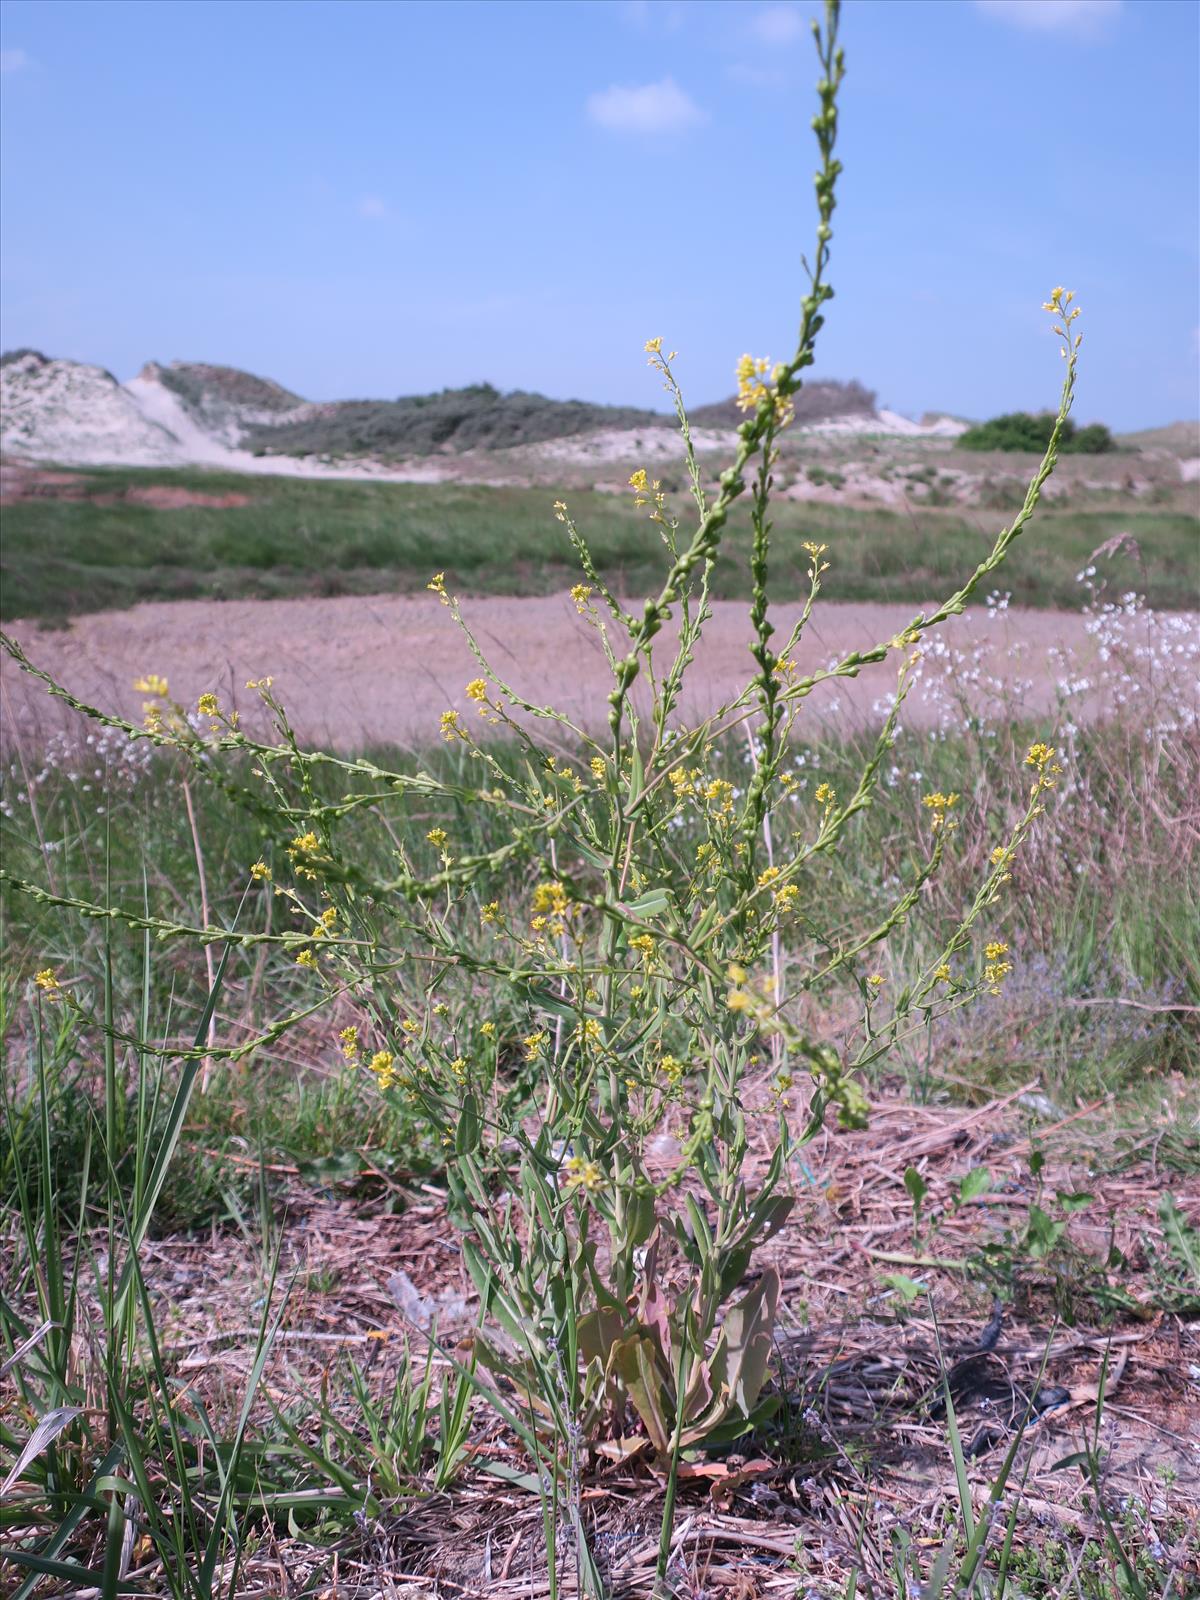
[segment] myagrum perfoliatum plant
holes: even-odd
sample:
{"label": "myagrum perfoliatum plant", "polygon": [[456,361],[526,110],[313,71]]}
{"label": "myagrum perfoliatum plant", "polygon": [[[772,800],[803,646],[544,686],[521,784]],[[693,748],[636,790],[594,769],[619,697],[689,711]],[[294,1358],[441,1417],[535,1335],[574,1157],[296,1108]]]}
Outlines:
{"label": "myagrum perfoliatum plant", "polygon": [[[876,794],[913,667],[928,633],[962,609],[1024,531],[1054,464],[1072,400],[1079,343],[1071,294],[1056,289],[1047,304],[1066,364],[1054,431],[1018,514],[955,594],[896,633],[811,674],[795,665],[831,553],[813,544],[802,616],[781,642],[771,621],[771,500],[777,448],[824,320],[837,181],[838,5],[814,31],[820,61],[816,241],[794,354],[780,363],[744,356],[736,369],[744,416],[733,459],[712,487],[697,463],[673,360],[658,337],[644,346],[677,411],[692,495],[686,518],[641,469],[629,489],[665,551],[662,589],[634,609],[604,581],[565,502],[552,508],[583,569],[571,597],[612,667],[607,714],[585,724],[530,699],[496,667],[441,573],[428,586],[474,652],[478,673],[439,724],[452,756],[415,773],[301,748],[268,679],[254,683],[278,733],[274,743],[255,738],[210,694],[188,715],[155,679],[146,727],[120,722],[53,690],[89,714],[175,752],[257,817],[278,848],[251,868],[245,923],[261,913],[262,929],[197,928],[125,911],[123,921],[168,937],[279,949],[305,996],[249,1042],[173,1053],[214,1062],[245,1057],[338,1004],[337,1048],[373,1088],[416,1105],[445,1145],[453,1216],[487,1317],[475,1341],[480,1383],[553,1481],[589,1447],[637,1429],[674,1475],[682,1449],[736,1435],[761,1420],[780,1278],[754,1256],[789,1216],[791,1157],[832,1111],[847,1126],[867,1119],[862,1074],[898,1040],[1001,984],[1010,968],[991,916],[1057,771],[1049,745],[1032,747],[1026,812],[997,846],[973,901],[947,920],[940,955],[897,986],[876,972],[882,947],[916,908],[937,915],[928,887],[952,843],[957,795],[927,795],[928,834],[867,926],[847,927],[819,891],[828,858],[859,848],[854,821]],[[734,502],[749,498],[753,581],[749,682],[717,712],[692,726],[682,717],[683,689],[711,613],[710,594]],[[804,787],[797,781],[788,742],[809,695],[889,659],[898,673],[890,711],[854,785]],[[373,813],[394,841],[396,873],[377,881],[341,845],[343,819]],[[821,1034],[817,1018],[845,1014],[851,997],[858,1023]],[[293,922],[281,932],[264,915],[271,897]],[[79,1004],[51,971],[42,989]],[[338,800],[328,795],[323,769],[345,785]],[[63,899],[84,915],[109,911]]]}

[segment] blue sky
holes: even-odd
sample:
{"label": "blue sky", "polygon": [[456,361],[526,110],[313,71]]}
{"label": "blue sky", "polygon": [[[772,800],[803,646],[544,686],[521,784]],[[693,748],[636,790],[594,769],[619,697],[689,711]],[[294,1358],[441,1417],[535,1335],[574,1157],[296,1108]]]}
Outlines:
{"label": "blue sky", "polygon": [[[148,358],[222,361],[273,377],[309,397],[389,396],[479,380],[566,396],[655,405],[662,399],[640,349],[652,334],[678,349],[686,393],[696,403],[729,394],[737,355],[790,352],[800,295],[799,254],[810,249],[814,61],[805,5],[686,0],[393,4],[378,0],[5,0],[2,38],[3,342],[98,362],[126,378]],[[834,245],[835,298],[818,355],[819,374],[861,379],[903,412],[943,409],[974,416],[1053,402],[1060,366],[1038,304],[1059,281],[1078,290],[1086,337],[1077,416],[1131,429],[1197,414],[1198,7],[1185,0],[848,0],[843,17],[842,187]]]}

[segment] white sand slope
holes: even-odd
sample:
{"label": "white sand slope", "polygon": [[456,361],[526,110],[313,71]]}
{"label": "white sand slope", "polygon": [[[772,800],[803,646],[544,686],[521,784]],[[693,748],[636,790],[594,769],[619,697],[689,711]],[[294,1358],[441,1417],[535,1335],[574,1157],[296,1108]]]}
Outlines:
{"label": "white sand slope", "polygon": [[157,466],[182,463],[188,456],[170,428],[144,411],[138,399],[101,368],[69,361],[44,361],[34,355],[26,355],[0,368],[0,447],[15,456],[84,465],[115,463]]}

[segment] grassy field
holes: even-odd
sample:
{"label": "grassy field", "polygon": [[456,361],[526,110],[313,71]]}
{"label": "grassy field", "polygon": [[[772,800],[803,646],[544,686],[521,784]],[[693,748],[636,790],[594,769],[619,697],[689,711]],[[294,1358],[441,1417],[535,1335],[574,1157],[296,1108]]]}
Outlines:
{"label": "grassy field", "polygon": [[[572,553],[550,510],[555,494],[546,489],[255,478],[202,471],[112,470],[87,474],[87,499],[35,497],[5,507],[0,568],[1,615],[59,621],[84,611],[119,608],[147,600],[402,592],[420,589],[436,569],[462,594],[536,594],[560,591],[578,579]],[[834,562],[824,590],[829,598],[928,602],[985,553],[1007,513],[925,506],[912,513],[782,501],[776,504],[772,588],[781,600],[805,592],[806,538],[829,542]],[[1004,582],[1022,605],[1078,605],[1077,575],[1100,545],[1120,534],[1132,534],[1141,548],[1141,563],[1125,555],[1103,566],[1113,591],[1136,588],[1158,609],[1192,608],[1200,604],[1198,519],[1178,510],[1114,507],[1041,510],[1005,567]],[[655,530],[617,494],[572,491],[569,502],[601,568],[619,594],[650,593],[664,571],[664,552]],[[748,515],[744,506],[732,519],[716,587],[717,597],[740,598],[750,594]],[[151,486],[249,498],[245,505],[160,509],[121,498]]]}

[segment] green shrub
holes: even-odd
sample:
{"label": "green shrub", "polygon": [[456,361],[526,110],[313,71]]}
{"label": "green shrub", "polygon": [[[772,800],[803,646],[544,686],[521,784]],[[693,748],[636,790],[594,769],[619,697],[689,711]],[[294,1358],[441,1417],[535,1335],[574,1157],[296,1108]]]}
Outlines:
{"label": "green shrub", "polygon": [[[1017,451],[1041,454],[1047,449],[1057,419],[1050,413],[1013,412],[998,416],[970,429],[960,437],[959,444],[967,449]],[[1071,419],[1067,419],[1061,430],[1059,448],[1061,452],[1098,454],[1116,449],[1112,434],[1105,425],[1096,423],[1077,428]]]}

